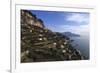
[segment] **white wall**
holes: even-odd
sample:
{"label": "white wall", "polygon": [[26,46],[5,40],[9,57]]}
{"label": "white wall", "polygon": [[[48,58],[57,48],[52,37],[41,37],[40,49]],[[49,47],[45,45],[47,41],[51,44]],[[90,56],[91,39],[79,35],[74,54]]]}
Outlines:
{"label": "white wall", "polygon": [[[1,33],[0,38],[0,73],[8,73],[8,71],[10,66],[9,62],[10,64],[10,14],[9,16],[10,12],[10,1],[8,0],[1,0],[0,5],[0,35]],[[96,14],[95,14],[97,18],[96,20],[96,24],[93,25],[96,25],[96,30],[97,28],[96,33],[96,40],[95,45],[96,43],[96,49],[95,47],[96,51],[96,55],[97,63],[96,67],[79,68],[72,68],[71,70],[71,68],[64,70],[55,70],[40,72],[38,73],[56,73],[54,72],[61,73],[66,73],[64,72],[73,73],[88,73],[86,72],[91,73],[99,73],[100,71],[100,52],[99,54],[100,50],[99,46],[100,40],[100,9],[99,11],[100,7],[99,0],[28,0],[26,1],[38,2],[42,2],[40,3],[44,2],[44,3],[48,2],[51,3],[49,2],[54,3],[58,2],[61,3],[67,3],[72,4],[70,3],[81,4],[96,5]]]}

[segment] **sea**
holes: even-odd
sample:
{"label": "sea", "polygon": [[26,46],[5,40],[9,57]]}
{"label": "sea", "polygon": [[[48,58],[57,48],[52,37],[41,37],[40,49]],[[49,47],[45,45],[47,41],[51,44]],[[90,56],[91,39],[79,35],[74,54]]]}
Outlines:
{"label": "sea", "polygon": [[73,47],[74,47],[80,51],[83,56],[85,56],[85,60],[86,58],[88,60],[90,57],[89,53],[90,54],[89,39],[89,36],[85,36],[75,37],[74,36],[69,38],[74,41],[72,43]]}

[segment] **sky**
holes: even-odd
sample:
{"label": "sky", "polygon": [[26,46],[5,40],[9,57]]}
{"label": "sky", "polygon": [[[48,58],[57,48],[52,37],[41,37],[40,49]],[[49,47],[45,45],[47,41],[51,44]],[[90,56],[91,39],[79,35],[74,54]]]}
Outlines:
{"label": "sky", "polygon": [[60,12],[52,11],[44,11],[34,10],[30,10],[31,12],[37,16],[37,18],[39,18],[43,20],[45,26],[51,30],[55,32],[71,32],[79,34],[86,35],[88,32],[89,34],[89,13],[85,12],[62,12],[58,11]]}

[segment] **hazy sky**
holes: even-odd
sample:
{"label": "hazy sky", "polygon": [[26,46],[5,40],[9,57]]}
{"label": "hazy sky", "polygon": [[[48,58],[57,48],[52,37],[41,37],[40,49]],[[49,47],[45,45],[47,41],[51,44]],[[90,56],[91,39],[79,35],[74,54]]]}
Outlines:
{"label": "hazy sky", "polygon": [[83,12],[62,12],[48,11],[44,11],[30,10],[31,12],[37,16],[37,18],[39,18],[43,20],[46,27],[52,30],[52,31],[59,32],[68,32],[68,31],[80,34],[82,33],[83,34],[87,34],[89,31],[89,13]]}

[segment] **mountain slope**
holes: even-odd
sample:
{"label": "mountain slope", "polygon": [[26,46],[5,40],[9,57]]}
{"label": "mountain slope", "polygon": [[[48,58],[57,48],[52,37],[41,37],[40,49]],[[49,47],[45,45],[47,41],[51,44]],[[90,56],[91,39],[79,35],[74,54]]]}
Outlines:
{"label": "mountain slope", "polygon": [[62,34],[68,37],[81,37],[79,36],[81,35],[77,34],[70,32],[63,32]]}
{"label": "mountain slope", "polygon": [[57,61],[72,60],[81,60],[85,58],[81,55],[81,54],[79,50],[75,49],[71,44],[71,40],[67,37],[66,37],[60,33],[57,33],[53,32],[50,30],[43,27],[42,28],[37,26],[35,26],[35,23],[31,23],[34,25],[24,23],[22,24],[21,22],[21,61],[22,63],[31,62],[38,62],[53,61]]}

